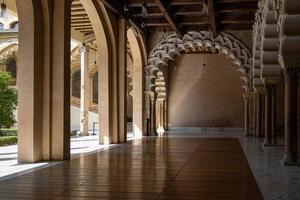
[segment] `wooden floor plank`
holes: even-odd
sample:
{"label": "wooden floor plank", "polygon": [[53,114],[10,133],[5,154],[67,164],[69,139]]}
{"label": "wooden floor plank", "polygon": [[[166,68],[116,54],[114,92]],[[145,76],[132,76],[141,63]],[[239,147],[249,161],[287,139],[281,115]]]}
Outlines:
{"label": "wooden floor plank", "polygon": [[221,199],[256,200],[263,199],[238,140],[229,138],[186,138],[182,137],[156,138],[150,137],[101,152],[95,153],[54,166],[36,171],[14,178],[0,182],[0,199],[55,199],[59,200],[70,199],[78,200],[85,199],[179,199],[198,199]]}

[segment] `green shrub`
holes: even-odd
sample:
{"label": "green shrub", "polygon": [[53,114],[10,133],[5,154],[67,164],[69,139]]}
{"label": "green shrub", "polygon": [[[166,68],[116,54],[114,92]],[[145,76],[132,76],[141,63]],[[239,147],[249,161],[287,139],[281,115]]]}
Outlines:
{"label": "green shrub", "polygon": [[4,146],[17,144],[17,136],[3,136],[5,137],[0,137],[0,146]]}
{"label": "green shrub", "polygon": [[17,136],[17,129],[0,129],[0,137],[3,136]]}
{"label": "green shrub", "polygon": [[77,134],[77,130],[74,130],[70,132],[70,136],[76,136]]}
{"label": "green shrub", "polygon": [[14,89],[9,87],[9,82],[11,78],[11,77],[10,73],[6,72],[0,72],[0,128],[10,128],[16,122],[15,120],[14,111],[16,110],[17,106],[17,91]]}

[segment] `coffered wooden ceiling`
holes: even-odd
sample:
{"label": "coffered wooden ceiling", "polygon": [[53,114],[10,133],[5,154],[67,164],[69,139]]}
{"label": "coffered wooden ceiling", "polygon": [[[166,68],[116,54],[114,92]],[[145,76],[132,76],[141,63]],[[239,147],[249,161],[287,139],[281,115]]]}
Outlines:
{"label": "coffered wooden ceiling", "polygon": [[[164,30],[172,30],[176,32],[180,35],[187,31],[196,30],[194,31],[205,30],[209,30],[216,34],[217,31],[230,30],[251,30],[255,19],[255,13],[258,7],[257,6],[258,0],[96,0],[99,2],[103,3],[108,9],[117,14],[126,18],[128,18],[129,22],[141,31],[150,31],[155,29]],[[91,25],[85,12],[79,0],[74,0],[72,6],[72,27],[82,32],[91,32],[92,30]],[[143,14],[142,13],[143,6],[147,11],[147,15]]]}

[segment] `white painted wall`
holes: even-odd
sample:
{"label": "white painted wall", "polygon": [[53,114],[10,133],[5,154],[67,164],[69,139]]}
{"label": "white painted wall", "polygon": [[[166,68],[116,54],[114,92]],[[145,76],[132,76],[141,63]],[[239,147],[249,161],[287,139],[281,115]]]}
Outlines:
{"label": "white painted wall", "polygon": [[[71,107],[71,131],[76,130],[80,130],[80,109],[78,107],[72,106]],[[91,112],[89,112],[89,130],[92,130],[93,128],[93,122],[98,122],[98,114]],[[96,126],[96,130],[98,130],[98,123]]]}

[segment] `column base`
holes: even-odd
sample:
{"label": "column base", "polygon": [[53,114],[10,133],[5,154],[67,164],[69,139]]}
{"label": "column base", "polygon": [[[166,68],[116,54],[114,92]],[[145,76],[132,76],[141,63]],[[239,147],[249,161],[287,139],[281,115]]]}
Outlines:
{"label": "column base", "polygon": [[161,137],[165,135],[165,131],[164,128],[158,128],[157,131],[158,136]]}
{"label": "column base", "polygon": [[250,136],[249,132],[245,132],[244,131],[243,136],[246,137]]}
{"label": "column base", "polygon": [[263,146],[271,146],[272,144],[270,139],[266,138],[264,140]]}
{"label": "column base", "polygon": [[284,166],[296,166],[298,165],[299,167],[299,163],[297,163],[296,157],[287,155],[284,155],[283,159],[281,160],[281,164]]}
{"label": "column base", "polygon": [[89,136],[89,133],[87,132],[81,132],[80,131],[79,136]]}
{"label": "column base", "polygon": [[157,132],[154,130],[150,131],[150,132],[148,136],[157,136]]}

